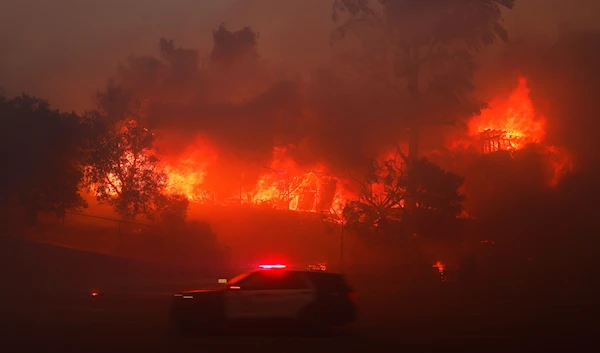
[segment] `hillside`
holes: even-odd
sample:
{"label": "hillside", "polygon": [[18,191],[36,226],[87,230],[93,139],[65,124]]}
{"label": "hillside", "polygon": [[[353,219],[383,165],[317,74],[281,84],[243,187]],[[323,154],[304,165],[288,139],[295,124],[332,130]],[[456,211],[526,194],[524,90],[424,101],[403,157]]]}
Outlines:
{"label": "hillside", "polygon": [[0,277],[2,278],[0,292],[3,297],[24,296],[38,297],[71,295],[77,293],[89,293],[94,290],[106,292],[133,292],[171,290],[179,285],[187,285],[194,283],[210,282],[217,275],[208,271],[203,272],[195,271],[134,260],[70,249],[46,244],[36,243],[14,238],[0,237]]}

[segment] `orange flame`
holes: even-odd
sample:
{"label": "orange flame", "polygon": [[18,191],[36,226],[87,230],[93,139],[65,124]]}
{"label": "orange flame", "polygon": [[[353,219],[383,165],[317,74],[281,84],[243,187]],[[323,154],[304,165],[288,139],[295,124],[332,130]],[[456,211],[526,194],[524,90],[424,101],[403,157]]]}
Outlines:
{"label": "orange flame", "polygon": [[[516,150],[521,148],[530,143],[540,143],[544,140],[547,121],[545,117],[537,113],[530,98],[530,91],[525,78],[520,77],[516,88],[505,101],[498,99],[491,102],[488,108],[482,111],[480,115],[470,120],[468,124],[468,131],[471,136],[479,136],[483,133],[496,131],[502,134],[504,139],[509,140],[509,144],[504,148],[508,150]],[[498,149],[503,149],[501,145]]]}
{"label": "orange flame", "polygon": [[[342,178],[327,174],[327,167],[320,165],[309,168],[301,167],[290,157],[286,148],[274,147],[272,162],[267,166],[255,166],[262,170],[254,186],[242,185],[237,191],[232,189],[229,199],[238,200],[240,204],[266,205],[278,209],[312,212],[327,211],[339,216],[347,201],[356,197],[344,187]],[[559,147],[545,144],[545,136],[547,119],[536,110],[530,96],[530,91],[525,78],[521,77],[513,91],[504,99],[500,98],[493,100],[488,108],[482,111],[481,115],[471,118],[467,125],[470,138],[467,144],[471,146],[481,143],[481,153],[490,153],[501,150],[516,151],[532,143],[544,147],[548,154],[555,172],[552,182],[555,185],[570,167],[570,159],[567,153]],[[207,179],[210,171],[212,186],[214,173],[212,167],[220,157],[221,161],[225,158],[217,153],[218,149],[201,136],[177,158],[169,158],[163,161],[162,166],[168,177],[166,192],[172,194],[183,194],[192,202],[201,203],[206,202],[211,194]],[[383,192],[378,185],[373,185],[374,193]],[[382,159],[388,159],[396,153],[382,154]],[[112,182],[118,183],[115,177],[109,176]],[[328,205],[322,203],[326,198]]]}
{"label": "orange flame", "polygon": [[[320,211],[330,211],[337,212],[345,203],[343,187],[338,182],[333,190],[329,181],[338,179],[327,174],[324,166],[316,166],[312,168],[301,168],[287,153],[287,149],[282,147],[274,147],[273,152],[272,162],[265,166],[255,166],[262,170],[254,187],[248,190],[231,191],[230,199],[237,199],[243,204],[264,205],[279,209],[313,212]],[[202,203],[207,199],[208,187],[205,182],[209,167],[216,162],[218,156],[213,147],[200,137],[197,142],[188,148],[179,159],[175,159],[165,162],[164,169],[168,177],[167,193],[185,195],[191,202]],[[323,197],[333,199],[330,206],[326,206],[320,201]]]}
{"label": "orange flame", "polygon": [[[517,151],[530,144],[535,144],[542,148],[548,156],[554,173],[550,185],[556,185],[561,178],[571,169],[571,158],[563,148],[547,144],[545,140],[548,121],[546,117],[536,110],[530,96],[530,90],[527,79],[519,76],[517,85],[506,99],[498,98],[491,101],[488,108],[483,110],[480,115],[473,118],[467,123],[469,137],[479,139],[482,154],[500,151]],[[474,140],[467,143],[463,141],[456,141],[452,144],[457,148],[474,145]]]}
{"label": "orange flame", "polygon": [[445,268],[445,266],[441,261],[437,261],[432,267],[433,268],[437,268],[440,273],[443,273]]}

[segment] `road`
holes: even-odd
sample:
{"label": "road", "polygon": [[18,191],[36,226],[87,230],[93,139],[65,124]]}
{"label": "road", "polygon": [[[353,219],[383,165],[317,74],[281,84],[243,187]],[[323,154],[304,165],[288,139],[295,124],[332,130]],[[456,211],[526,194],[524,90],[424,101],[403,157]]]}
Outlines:
{"label": "road", "polygon": [[306,337],[290,334],[275,334],[267,332],[246,332],[208,337],[182,337],[171,332],[167,318],[167,310],[171,293],[143,293],[109,294],[101,293],[98,297],[84,296],[68,300],[61,298],[15,301],[15,305],[3,305],[2,322],[2,344],[11,349],[1,350],[7,352],[73,352],[94,351],[117,352],[187,352],[191,351],[218,352],[238,352],[244,350],[282,352],[389,352],[393,351],[426,352],[536,352],[543,346],[552,347],[579,342],[591,337],[586,321],[591,319],[590,302],[548,303],[524,311],[522,303],[508,302],[485,310],[460,308],[444,309],[445,304],[427,312],[418,308],[417,301],[403,308],[392,307],[393,297],[373,300],[367,296],[361,306],[361,319],[352,327],[328,337]]}
{"label": "road", "polygon": [[[558,289],[570,287],[559,281],[541,281],[544,287],[536,290],[511,282],[498,287],[510,290],[501,295],[497,289],[475,295],[468,290],[461,292],[444,291],[431,288],[423,293],[406,294],[416,285],[411,281],[392,281],[403,286],[396,288],[384,280],[388,276],[370,271],[364,276],[354,275],[350,280],[357,288],[360,320],[348,331],[329,337],[302,337],[290,335],[272,335],[262,332],[210,337],[181,337],[171,333],[167,318],[167,310],[173,291],[189,287],[188,280],[199,286],[216,282],[214,277],[125,260],[0,237],[0,352],[59,352],[64,353],[113,352],[203,352],[238,353],[245,350],[286,353],[299,352],[437,352],[537,352],[546,347],[556,348],[560,345],[578,343],[577,350],[566,346],[563,351],[585,352],[585,340],[595,337],[596,318],[594,313],[599,292],[591,293],[594,286],[569,293],[587,293],[585,298],[567,293],[561,296]],[[100,292],[98,297],[89,296],[94,287]]]}

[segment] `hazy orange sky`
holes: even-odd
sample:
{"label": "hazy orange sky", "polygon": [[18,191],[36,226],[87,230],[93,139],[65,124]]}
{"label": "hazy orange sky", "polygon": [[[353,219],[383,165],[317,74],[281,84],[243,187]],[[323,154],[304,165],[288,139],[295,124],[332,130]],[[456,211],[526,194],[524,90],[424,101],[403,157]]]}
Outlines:
{"label": "hazy orange sky", "polygon": [[[248,24],[261,33],[260,46],[262,54],[271,61],[288,64],[294,70],[312,69],[326,62],[328,57],[328,34],[331,28],[331,0],[104,0],[20,0],[16,1],[3,1],[0,5],[0,88],[8,95],[15,95],[23,91],[49,99],[54,106],[64,110],[83,110],[92,107],[92,95],[130,54],[156,54],[158,39],[164,37],[175,40],[177,45],[195,48],[205,55],[210,49],[211,31],[223,22],[232,30]],[[507,24],[513,36],[522,35],[544,38],[553,37],[559,24],[567,22],[583,27],[593,26],[600,11],[600,0],[517,0],[517,7],[507,17]]]}

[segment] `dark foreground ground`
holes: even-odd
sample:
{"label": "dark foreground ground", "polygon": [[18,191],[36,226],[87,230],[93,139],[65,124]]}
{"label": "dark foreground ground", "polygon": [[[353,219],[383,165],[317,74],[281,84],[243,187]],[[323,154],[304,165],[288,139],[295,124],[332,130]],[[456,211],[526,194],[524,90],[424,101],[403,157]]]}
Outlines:
{"label": "dark foreground ground", "polygon": [[[155,352],[322,352],[542,352],[553,348],[577,352],[595,351],[596,299],[594,294],[563,297],[552,296],[552,284],[538,294],[524,293],[510,296],[491,293],[468,297],[441,291],[418,295],[409,295],[397,290],[387,290],[386,283],[376,288],[356,282],[359,298],[360,320],[350,328],[327,337],[309,337],[300,335],[259,331],[232,333],[206,337],[176,335],[170,329],[167,318],[168,304],[174,287],[172,274],[164,273],[150,281],[152,277],[142,265],[70,254],[53,249],[35,249],[26,244],[18,244],[19,252],[13,243],[3,243],[2,282],[0,301],[0,352],[8,352]],[[99,285],[97,298],[90,295],[94,283]],[[50,263],[59,263],[55,256],[60,256],[63,265],[51,268]],[[123,286],[123,281],[129,282],[131,286]],[[215,281],[207,276],[206,281]]]}
{"label": "dark foreground ground", "polygon": [[[2,319],[3,352],[81,352],[94,351],[117,352],[188,352],[192,351],[217,352],[263,351],[282,352],[408,352],[535,352],[545,349],[561,347],[565,350],[588,351],[585,347],[593,336],[592,327],[584,322],[592,319],[592,313],[584,312],[577,304],[563,305],[549,303],[537,313],[514,311],[510,303],[484,314],[473,312],[449,312],[424,315],[403,313],[388,305],[394,298],[381,298],[380,302],[362,303],[362,319],[352,327],[328,337],[310,337],[301,335],[258,331],[238,332],[207,337],[197,336],[179,336],[172,332],[167,321],[168,294],[155,293],[143,295],[133,293],[81,298],[71,301],[57,300],[41,303],[22,303],[4,311]],[[595,346],[589,344],[589,352]]]}
{"label": "dark foreground ground", "polygon": [[441,309],[436,313],[403,312],[392,304],[395,298],[382,298],[378,301],[369,299],[361,304],[362,318],[352,327],[327,337],[311,337],[280,332],[256,331],[237,332],[206,337],[198,336],[179,336],[171,331],[166,317],[170,293],[122,293],[64,299],[15,301],[11,307],[3,305],[1,334],[3,352],[86,352],[91,351],[114,352],[238,352],[242,351],[269,352],[524,352],[536,352],[554,348],[578,352],[593,351],[594,323],[591,302],[554,303],[542,300],[536,304],[512,302],[482,311],[462,309]]}

